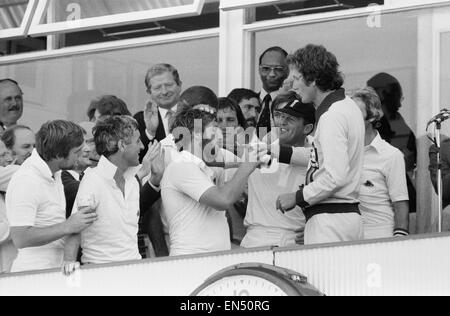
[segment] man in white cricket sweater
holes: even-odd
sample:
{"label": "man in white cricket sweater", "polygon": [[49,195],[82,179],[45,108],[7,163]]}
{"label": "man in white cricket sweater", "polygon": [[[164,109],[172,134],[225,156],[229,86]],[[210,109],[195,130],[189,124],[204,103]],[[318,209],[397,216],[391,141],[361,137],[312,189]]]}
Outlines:
{"label": "man in white cricket sweater", "polygon": [[305,229],[305,244],[329,243],[359,240],[363,238],[363,223],[358,206],[359,202],[359,188],[362,175],[364,156],[364,122],[362,114],[355,102],[345,94],[345,90],[342,88],[344,80],[336,57],[322,46],[308,45],[287,58],[290,69],[290,78],[293,83],[293,89],[301,96],[304,103],[313,103],[317,109],[316,118],[318,123],[305,186],[299,188],[296,193],[281,195],[277,201],[277,206],[280,211],[285,212],[292,210],[297,205],[303,209],[307,221]]}

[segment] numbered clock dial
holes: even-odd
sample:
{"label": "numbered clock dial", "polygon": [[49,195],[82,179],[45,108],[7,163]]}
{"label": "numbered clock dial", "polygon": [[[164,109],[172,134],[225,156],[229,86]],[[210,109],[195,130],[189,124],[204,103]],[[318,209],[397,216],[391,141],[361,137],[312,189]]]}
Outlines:
{"label": "numbered clock dial", "polygon": [[253,276],[233,276],[231,277],[226,277],[215,282],[198,293],[199,296],[288,296],[281,288],[265,279]]}

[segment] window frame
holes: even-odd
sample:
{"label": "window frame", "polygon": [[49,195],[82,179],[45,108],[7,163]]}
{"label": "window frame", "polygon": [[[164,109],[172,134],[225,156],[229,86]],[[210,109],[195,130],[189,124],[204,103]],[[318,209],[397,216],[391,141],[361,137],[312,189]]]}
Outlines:
{"label": "window frame", "polygon": [[31,21],[34,15],[37,6],[38,0],[29,0],[24,16],[21,23],[20,27],[0,30],[0,39],[10,39],[23,37],[27,35],[31,24]]}
{"label": "window frame", "polygon": [[88,18],[72,21],[57,22],[46,24],[41,24],[40,21],[45,17],[51,0],[39,0],[39,2],[32,20],[28,35],[33,36],[40,36],[53,34],[73,32],[99,28],[112,27],[133,24],[142,23],[171,18],[181,18],[196,15],[200,15],[203,9],[206,0],[194,0],[193,4],[180,6],[132,12],[106,15],[104,16]]}

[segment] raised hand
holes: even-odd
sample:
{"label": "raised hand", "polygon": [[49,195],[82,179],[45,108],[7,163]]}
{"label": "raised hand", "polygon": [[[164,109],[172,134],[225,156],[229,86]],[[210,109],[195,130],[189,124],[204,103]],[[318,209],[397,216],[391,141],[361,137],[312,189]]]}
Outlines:
{"label": "raised hand", "polygon": [[146,107],[144,111],[144,120],[146,127],[147,132],[152,136],[154,137],[156,136],[156,132],[159,126],[159,113],[157,104],[152,99],[147,102]]}
{"label": "raised hand", "polygon": [[158,186],[159,186],[165,171],[164,155],[164,151],[165,150],[161,149],[161,144],[160,144],[156,142],[156,143],[151,146],[148,151],[149,158],[151,167],[151,176],[150,180],[153,185]]}

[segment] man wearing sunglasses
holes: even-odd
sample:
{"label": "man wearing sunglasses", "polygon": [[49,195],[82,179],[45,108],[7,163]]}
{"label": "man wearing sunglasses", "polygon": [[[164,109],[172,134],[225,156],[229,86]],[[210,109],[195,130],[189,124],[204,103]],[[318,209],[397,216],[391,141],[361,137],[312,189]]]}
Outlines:
{"label": "man wearing sunglasses", "polygon": [[21,117],[23,113],[23,93],[19,86],[17,82],[11,79],[0,79],[0,134],[9,127],[15,125]]}
{"label": "man wearing sunglasses", "polygon": [[279,91],[289,74],[289,70],[285,60],[288,54],[285,50],[280,47],[272,47],[268,49],[261,55],[259,65],[259,73],[261,78],[262,86],[260,97],[262,108],[258,121],[257,128],[258,126],[257,133],[260,138],[264,137],[270,131],[273,124],[273,112],[272,105],[273,101],[278,95]]}

